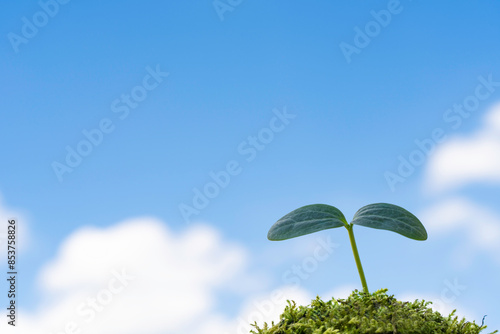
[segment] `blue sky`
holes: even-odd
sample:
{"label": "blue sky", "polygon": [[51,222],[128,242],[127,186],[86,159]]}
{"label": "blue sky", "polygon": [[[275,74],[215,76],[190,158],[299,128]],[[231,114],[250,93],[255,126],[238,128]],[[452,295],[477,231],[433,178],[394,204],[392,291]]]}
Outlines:
{"label": "blue sky", "polygon": [[[401,205],[417,215],[429,231],[429,240],[420,243],[389,232],[360,228],[355,231],[370,290],[384,288],[401,298],[427,298],[447,312],[455,308],[480,324],[484,314],[490,329],[500,329],[500,316],[494,287],[500,275],[500,217],[498,202],[500,174],[500,80],[499,3],[392,1],[359,2],[208,1],[164,3],[159,1],[109,3],[44,0],[5,4],[0,12],[1,153],[0,206],[2,249],[8,217],[16,217],[19,225],[19,331],[47,333],[60,331],[73,320],[83,331],[114,333],[226,333],[245,332],[241,324],[255,315],[256,301],[271,300],[272,291],[285,291],[284,296],[307,303],[313,297],[343,296],[360,285],[346,233],[339,228],[284,242],[267,241],[267,230],[279,217],[305,204],[322,203],[337,206],[349,218],[363,205],[381,201]],[[135,272],[135,278],[91,321],[73,310],[89,296],[98,295],[122,267]],[[127,317],[133,301],[159,307]],[[195,310],[175,306],[179,291],[199,307]],[[307,275],[290,277],[291,268],[307,268]],[[281,313],[283,297],[272,308],[275,315]],[[145,328],[141,315],[151,318]],[[334,250],[322,247],[335,242]],[[265,320],[273,316],[259,311]],[[118,319],[126,315],[126,327]],[[147,284],[146,292],[137,286]]]}

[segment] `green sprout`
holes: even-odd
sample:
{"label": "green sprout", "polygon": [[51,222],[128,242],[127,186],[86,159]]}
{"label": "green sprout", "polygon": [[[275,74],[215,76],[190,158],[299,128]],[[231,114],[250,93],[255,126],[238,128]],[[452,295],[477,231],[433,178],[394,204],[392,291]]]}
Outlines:
{"label": "green sprout", "polygon": [[270,229],[268,233],[268,239],[274,241],[289,239],[331,228],[344,227],[347,229],[354,257],[364,292],[369,293],[364,273],[355,240],[353,230],[353,225],[359,225],[378,229],[382,229],[392,231],[414,240],[427,240],[427,233],[422,223],[413,214],[399,206],[385,203],[377,203],[365,206],[358,210],[355,214],[351,223],[348,223],[343,214],[340,210],[332,206],[323,204],[314,204],[301,207],[287,214],[277,221]]}

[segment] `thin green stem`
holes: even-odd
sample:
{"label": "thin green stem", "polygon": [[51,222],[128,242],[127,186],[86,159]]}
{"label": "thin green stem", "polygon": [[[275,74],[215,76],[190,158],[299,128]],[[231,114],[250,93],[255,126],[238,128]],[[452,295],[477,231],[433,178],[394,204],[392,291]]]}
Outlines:
{"label": "thin green stem", "polygon": [[360,259],[355,240],[353,230],[353,224],[346,226],[347,230],[348,230],[349,236],[350,241],[356,264],[363,288],[364,292],[369,293],[364,273]]}

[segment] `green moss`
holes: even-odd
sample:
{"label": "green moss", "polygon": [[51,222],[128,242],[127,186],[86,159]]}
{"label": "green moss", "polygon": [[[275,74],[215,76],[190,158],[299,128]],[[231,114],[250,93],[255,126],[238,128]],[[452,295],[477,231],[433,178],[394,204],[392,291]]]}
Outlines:
{"label": "green moss", "polygon": [[[256,323],[251,333],[258,334],[332,334],[336,333],[357,334],[379,333],[387,334],[405,333],[403,334],[422,333],[473,334],[481,332],[487,326],[481,326],[463,319],[459,320],[454,311],[446,317],[427,306],[432,303],[418,300],[411,302],[402,302],[395,299],[393,295],[387,295],[387,289],[383,289],[369,294],[356,290],[346,299],[335,299],[325,302],[318,297],[308,306],[296,306],[295,302],[288,301],[288,305],[280,318],[280,322],[269,326],[266,322],[261,329]],[[499,332],[494,330],[491,334]]]}

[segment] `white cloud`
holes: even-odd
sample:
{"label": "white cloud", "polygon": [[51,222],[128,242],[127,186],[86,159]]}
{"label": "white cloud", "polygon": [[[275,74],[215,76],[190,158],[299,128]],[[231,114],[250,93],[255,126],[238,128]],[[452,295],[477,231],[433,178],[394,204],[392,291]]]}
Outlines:
{"label": "white cloud", "polygon": [[458,197],[454,197],[442,201],[422,212],[419,216],[432,236],[449,233],[457,229],[463,230],[463,235],[469,240],[467,245],[460,244],[460,248],[455,251],[456,259],[456,263],[466,266],[473,260],[472,251],[476,250],[480,250],[489,252],[499,260],[500,248],[500,216],[491,210],[475,203],[465,198]]}
{"label": "white cloud", "polygon": [[62,244],[56,258],[43,269],[39,278],[39,285],[45,296],[45,304],[34,314],[22,314],[21,326],[16,328],[16,333],[59,333],[65,331],[66,326],[80,328],[82,333],[105,334],[148,333],[191,333],[201,325],[198,320],[214,312],[217,308],[215,294],[217,289],[244,273],[247,261],[244,249],[225,240],[213,228],[202,225],[195,225],[180,233],[174,233],[159,221],[148,218],[127,221],[106,229],[84,228],[77,231]]}
{"label": "white cloud", "polygon": [[482,128],[472,135],[467,137],[453,137],[443,144],[437,147],[435,152],[430,158],[426,171],[426,188],[432,191],[442,191],[459,187],[474,182],[489,182],[500,183],[500,104],[495,106],[485,115]]}

